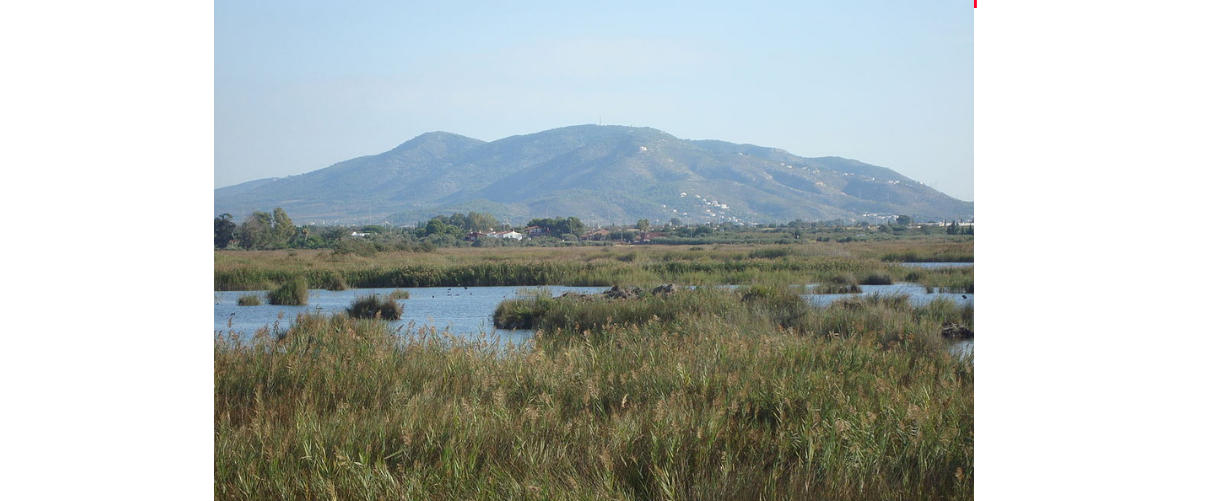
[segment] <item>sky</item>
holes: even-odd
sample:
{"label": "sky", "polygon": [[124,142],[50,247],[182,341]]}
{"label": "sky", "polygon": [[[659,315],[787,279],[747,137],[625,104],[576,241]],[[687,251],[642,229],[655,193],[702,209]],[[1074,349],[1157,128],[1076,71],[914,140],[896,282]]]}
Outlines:
{"label": "sky", "polygon": [[218,0],[214,6],[214,188],[314,171],[347,159],[381,153],[425,132],[446,131],[488,141],[566,126],[592,123],[652,127],[684,139],[713,139],[779,148],[804,157],[839,156],[889,168],[964,201],[974,199],[973,11],[961,2],[818,1],[672,2],[474,2],[318,1],[262,2]]}

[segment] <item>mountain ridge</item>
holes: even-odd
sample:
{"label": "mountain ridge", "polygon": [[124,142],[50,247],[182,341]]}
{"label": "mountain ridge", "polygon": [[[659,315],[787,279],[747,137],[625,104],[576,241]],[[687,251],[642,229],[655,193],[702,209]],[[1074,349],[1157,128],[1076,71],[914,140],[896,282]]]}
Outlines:
{"label": "mountain ridge", "polygon": [[337,224],[378,223],[408,224],[450,212],[491,212],[501,221],[520,224],[537,217],[576,216],[589,224],[629,223],[641,218],[663,223],[675,218],[685,222],[775,222],[842,219],[872,221],[904,213],[923,220],[973,219],[973,202],[960,201],[884,167],[840,157],[803,158],[777,148],[712,140],[682,140],[658,129],[607,125],[577,125],[499,139],[488,142],[444,131],[426,132],[383,153],[352,158],[306,174],[257,180],[215,190],[215,214],[230,212],[284,208],[295,222]]}

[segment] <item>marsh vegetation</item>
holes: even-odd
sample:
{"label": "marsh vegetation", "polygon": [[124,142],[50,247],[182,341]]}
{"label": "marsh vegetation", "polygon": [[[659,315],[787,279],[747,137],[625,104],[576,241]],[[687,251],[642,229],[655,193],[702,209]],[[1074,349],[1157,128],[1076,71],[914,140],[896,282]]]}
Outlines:
{"label": "marsh vegetation", "polygon": [[717,245],[705,247],[653,246],[451,248],[433,252],[382,252],[368,256],[341,254],[326,250],[259,251],[215,251],[215,290],[264,290],[294,278],[302,278],[317,289],[488,286],[536,286],[543,285],[598,286],[675,283],[692,285],[805,284],[865,285],[898,282],[911,282],[950,292],[970,292],[973,287],[973,267],[927,268],[908,266],[895,260],[903,254],[922,261],[940,257],[951,262],[973,262],[973,241],[953,241],[937,238],[876,242],[808,242],[800,244],[763,246]]}
{"label": "marsh vegetation", "polygon": [[[534,328],[534,338],[522,345],[499,344],[494,338],[456,336],[425,326],[394,327],[375,313],[362,320],[346,312],[298,315],[288,327],[214,337],[215,499],[641,499],[973,499],[974,478],[974,359],[951,354],[942,330],[952,325],[974,329],[973,307],[938,298],[918,305],[905,296],[862,294],[818,306],[803,296],[806,284],[850,286],[911,282],[938,289],[973,289],[973,268],[919,268],[890,262],[891,253],[974,256],[970,245],[934,241],[932,245],[825,243],[764,247],[745,246],[451,249],[419,254],[335,255],[324,251],[216,253],[215,289],[266,290],[265,284],[344,278],[351,287],[526,285],[519,297],[503,301],[494,314],[496,323]],[[543,284],[619,286],[614,294],[552,294]],[[653,284],[684,284],[669,292]],[[374,300],[394,304],[401,300],[381,295]]]}
{"label": "marsh vegetation", "polygon": [[703,291],[691,301],[725,303],[740,319],[701,310],[629,324],[603,323],[590,329],[563,329],[543,335],[528,349],[508,349],[424,330],[396,336],[383,322],[339,316],[301,316],[282,339],[264,336],[249,340],[229,339],[215,343],[215,497],[225,500],[336,496],[348,499],[884,499],[971,499],[973,492],[973,364],[935,348],[911,321],[938,313],[909,311],[890,301],[872,301],[835,309],[815,321],[833,328],[825,335],[801,335],[781,323],[808,322],[807,316],[766,318],[755,313],[778,300],[775,293]]}

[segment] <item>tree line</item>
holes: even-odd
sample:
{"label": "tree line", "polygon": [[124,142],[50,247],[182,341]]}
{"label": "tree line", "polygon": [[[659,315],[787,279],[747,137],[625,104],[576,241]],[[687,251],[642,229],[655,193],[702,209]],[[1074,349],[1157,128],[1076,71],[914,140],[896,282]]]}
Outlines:
{"label": "tree line", "polygon": [[514,241],[494,241],[490,239],[468,241],[476,235],[496,231],[522,230],[526,228],[539,228],[535,244],[546,243],[550,240],[576,239],[586,231],[586,227],[577,217],[535,218],[524,227],[516,228],[500,222],[492,214],[475,212],[438,215],[414,227],[397,227],[370,225],[353,228],[342,226],[311,227],[294,225],[285,210],[277,208],[271,212],[255,211],[241,223],[236,223],[232,214],[226,213],[214,218],[214,246],[219,249],[238,248],[252,250],[298,248],[331,248],[350,247],[364,244],[354,243],[365,237],[377,245],[384,241],[398,247],[411,246],[425,251],[436,247],[475,244],[481,246],[514,244]]}
{"label": "tree line", "polygon": [[[609,226],[605,235],[591,235],[586,225],[576,217],[533,218],[524,227],[512,227],[488,213],[474,212],[438,215],[413,227],[369,225],[352,228],[344,226],[295,226],[283,208],[277,208],[271,212],[256,211],[237,224],[231,214],[224,213],[214,219],[214,244],[216,249],[239,248],[246,249],[329,248],[339,252],[367,253],[386,250],[410,250],[429,251],[439,247],[462,246],[516,246],[563,245],[576,243],[587,237],[608,242],[649,242],[671,244],[698,244],[763,240],[765,236],[781,235],[782,243],[812,238],[826,242],[827,237],[816,235],[854,230],[866,234],[902,235],[944,233],[948,235],[973,235],[973,226],[953,224],[943,227],[915,225],[909,216],[900,216],[887,224],[876,227],[864,222],[851,224],[840,220],[808,222],[799,219],[783,224],[738,225],[731,222],[685,225],[675,217],[665,224],[654,225],[646,218],[628,226]],[[512,230],[526,233],[522,241],[482,237],[486,233],[493,231],[503,232]]]}

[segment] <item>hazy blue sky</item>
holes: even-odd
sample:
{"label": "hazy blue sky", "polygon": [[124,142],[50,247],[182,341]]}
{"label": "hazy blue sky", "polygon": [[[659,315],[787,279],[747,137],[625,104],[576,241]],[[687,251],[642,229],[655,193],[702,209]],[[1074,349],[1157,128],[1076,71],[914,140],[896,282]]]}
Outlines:
{"label": "hazy blue sky", "polygon": [[261,178],[306,173],[346,159],[383,152],[424,132],[443,130],[488,141],[570,125],[598,123],[654,127],[683,139],[715,139],[781,148],[802,156],[842,156],[890,168],[960,199],[973,200],[973,2],[937,1],[611,2],[324,2],[312,1],[266,2],[218,0],[215,4],[214,61],[215,188]]}

